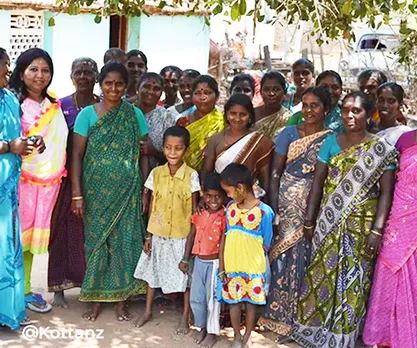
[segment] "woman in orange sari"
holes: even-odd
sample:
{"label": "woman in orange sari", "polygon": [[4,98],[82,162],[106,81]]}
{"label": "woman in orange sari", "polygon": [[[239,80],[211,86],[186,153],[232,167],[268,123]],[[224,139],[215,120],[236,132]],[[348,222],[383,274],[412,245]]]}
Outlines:
{"label": "woman in orange sari", "polygon": [[43,138],[47,149],[42,153],[33,153],[27,156],[23,156],[23,160],[19,190],[19,208],[21,220],[25,278],[25,299],[27,308],[42,313],[49,311],[52,307],[44,301],[41,295],[31,293],[31,274],[33,255],[47,253],[50,235],[50,221],[60,188],[62,177],[66,175],[65,165],[68,128],[62,111],[60,102],[47,91],[51,83],[53,75],[53,64],[51,58],[47,52],[37,47],[26,51],[20,55],[16,62],[16,66],[10,80],[10,86],[17,96],[21,104],[22,114],[21,118],[22,136],[29,137],[40,134]]}

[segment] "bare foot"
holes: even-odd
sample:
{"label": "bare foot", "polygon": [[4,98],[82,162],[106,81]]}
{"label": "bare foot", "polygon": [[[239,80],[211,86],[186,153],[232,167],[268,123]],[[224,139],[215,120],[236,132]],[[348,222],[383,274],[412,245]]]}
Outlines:
{"label": "bare foot", "polygon": [[51,303],[51,305],[55,307],[67,309],[68,308],[68,304],[64,296],[64,291],[59,291],[54,293],[54,297]]}
{"label": "bare foot", "polygon": [[217,336],[213,334],[207,334],[204,340],[201,342],[200,347],[203,348],[211,348],[217,341]]}
{"label": "bare foot", "polygon": [[176,330],[176,334],[180,334],[184,335],[188,333],[189,331],[189,327],[188,318],[185,318],[183,315]]}
{"label": "bare foot", "polygon": [[240,334],[239,336],[235,335],[235,337],[231,345],[230,344],[230,348],[243,348],[244,346],[243,342],[242,341],[242,337]]}
{"label": "bare foot", "polygon": [[205,328],[204,328],[199,331],[195,331],[192,335],[193,340],[195,343],[199,344],[203,341],[207,334],[207,332]]}
{"label": "bare foot", "polygon": [[132,315],[130,313],[127,308],[127,304],[123,301],[118,303],[117,303],[114,308],[116,315],[117,320],[120,321],[129,321],[132,319]]}
{"label": "bare foot", "polygon": [[146,324],[146,323],[152,319],[152,314],[149,312],[145,312],[143,316],[137,319],[133,322],[133,326],[139,328]]}
{"label": "bare foot", "polygon": [[83,318],[90,321],[95,321],[99,315],[101,310],[101,304],[99,303],[93,303],[91,309],[86,312],[82,315],[82,319]]}

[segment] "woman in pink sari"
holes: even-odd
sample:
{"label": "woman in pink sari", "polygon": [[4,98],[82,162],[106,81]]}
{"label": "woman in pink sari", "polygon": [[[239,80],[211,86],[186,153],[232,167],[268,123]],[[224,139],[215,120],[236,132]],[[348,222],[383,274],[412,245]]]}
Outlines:
{"label": "woman in pink sari", "polygon": [[379,347],[406,348],[417,347],[417,131],[413,130],[402,135],[395,146],[400,153],[400,169],[398,173],[390,215],[385,227],[383,238],[383,243],[376,266],[363,336],[364,343],[368,345],[375,345]]}
{"label": "woman in pink sari", "polygon": [[25,297],[26,307],[36,312],[44,313],[50,310],[51,306],[43,300],[42,295],[31,293],[31,273],[34,254],[43,254],[48,252],[51,216],[59,191],[62,177],[66,175],[65,165],[68,128],[58,100],[53,97],[47,90],[52,81],[53,73],[53,66],[51,58],[47,52],[37,47],[26,51],[20,55],[16,62],[16,66],[10,79],[10,86],[17,96],[21,105],[22,114],[21,119],[22,135],[30,139],[33,135],[42,135],[47,149],[42,153],[33,153],[22,157],[23,161],[19,189],[19,210],[21,218],[22,241],[25,278]]}

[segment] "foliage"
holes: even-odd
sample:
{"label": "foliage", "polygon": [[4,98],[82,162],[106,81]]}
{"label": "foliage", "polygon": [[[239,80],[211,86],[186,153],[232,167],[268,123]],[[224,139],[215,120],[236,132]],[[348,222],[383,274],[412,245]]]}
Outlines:
{"label": "foliage", "polygon": [[[156,9],[175,9],[187,7],[186,12],[189,16],[197,12],[216,15],[222,14],[234,21],[239,21],[244,16],[251,16],[255,22],[265,22],[265,5],[277,15],[267,22],[274,24],[278,19],[278,14],[285,13],[289,23],[295,23],[300,20],[311,21],[315,24],[311,35],[319,35],[318,44],[322,43],[329,39],[334,39],[342,36],[346,39],[354,39],[352,25],[358,21],[363,21],[373,28],[377,29],[383,24],[389,24],[394,16],[402,18],[400,34],[401,44],[398,50],[401,62],[408,65],[415,64],[415,48],[417,44],[417,26],[409,25],[414,22],[417,15],[417,0],[262,0],[212,0],[156,0],[152,1],[138,0],[104,0],[104,6],[100,8],[94,7],[94,0],[57,0],[60,7],[70,14],[79,14],[82,7],[87,7],[96,16],[95,21],[99,23],[102,16],[106,17],[112,14],[131,16],[149,15],[149,5],[153,4]],[[205,23],[209,24],[209,18],[207,14]]]}

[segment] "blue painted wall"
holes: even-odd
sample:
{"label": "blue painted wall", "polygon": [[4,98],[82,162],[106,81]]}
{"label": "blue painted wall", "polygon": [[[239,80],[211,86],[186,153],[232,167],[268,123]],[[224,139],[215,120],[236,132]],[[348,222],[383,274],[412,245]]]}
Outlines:
{"label": "blue painted wall", "polygon": [[205,25],[203,17],[195,16],[163,16],[156,15],[148,17],[144,16],[129,19],[128,42],[128,49],[138,48],[146,54],[148,59],[148,70],[158,72],[166,65],[176,65],[183,69],[190,68],[198,70],[202,73],[206,73],[208,69],[209,52],[210,42],[210,29]]}

